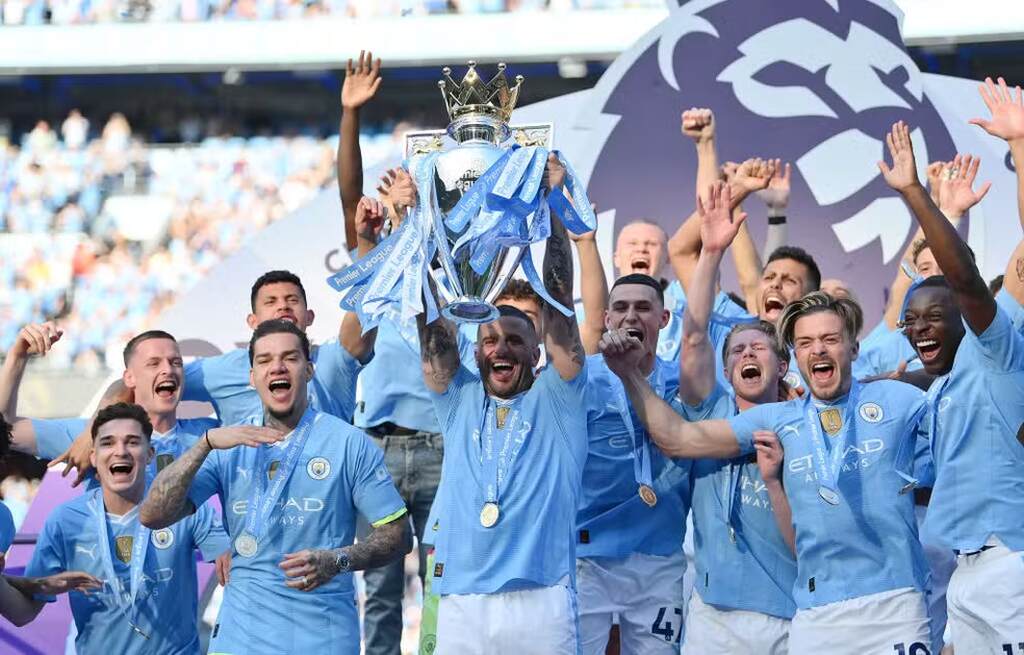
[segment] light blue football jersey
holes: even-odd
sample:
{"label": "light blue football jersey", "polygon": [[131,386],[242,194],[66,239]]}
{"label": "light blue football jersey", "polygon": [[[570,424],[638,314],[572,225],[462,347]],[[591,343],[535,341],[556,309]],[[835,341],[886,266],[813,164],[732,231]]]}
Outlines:
{"label": "light blue football jersey", "polygon": [[[798,608],[803,609],[905,587],[924,590],[927,582],[928,569],[917,534],[912,493],[904,493],[907,482],[903,476],[914,477],[918,447],[918,431],[927,409],[923,393],[911,385],[889,380],[861,384],[857,406],[848,410],[849,394],[831,403],[815,402],[819,411],[832,410],[842,418],[847,434],[837,484],[838,504],[832,506],[820,496],[815,454],[803,399],[762,405],[739,414],[729,420],[737,436],[752,439],[754,430],[773,430],[779,437],[785,452],[783,482],[792,513],[795,531],[798,569],[793,595]],[[831,457],[833,442],[841,443],[821,430],[827,457]],[[849,431],[851,416],[855,426],[855,435]]]}
{"label": "light blue football jersey", "polygon": [[[154,431],[151,437],[151,445],[154,450],[154,455],[147,467],[147,483],[152,481],[157,473],[186,451],[209,430],[217,427],[221,424],[215,419],[197,418],[195,419],[178,419],[175,425],[169,432],[161,434]],[[38,456],[43,459],[54,459],[67,450],[75,439],[86,427],[88,420],[79,418],[67,419],[32,419],[32,425],[36,436]],[[98,487],[98,481],[91,475],[86,489]]]}
{"label": "light blue football jersey", "polygon": [[[678,362],[680,356],[683,333],[683,316],[687,305],[685,293],[678,281],[674,281],[665,288],[665,308],[671,313],[668,325],[660,331],[657,352],[658,357],[670,361]],[[723,292],[719,291],[715,297],[709,324],[709,334],[715,349],[718,375],[722,377],[723,362],[721,350],[725,338],[735,324],[756,321],[756,317],[750,315]]]}
{"label": "light blue football jersey", "polygon": [[[694,586],[704,602],[722,610],[746,610],[791,619],[796,609],[792,595],[797,573],[796,560],[778,529],[770,499],[756,461],[756,453],[728,460],[702,459],[693,462],[692,483],[692,500],[696,573]],[[700,404],[692,407],[677,401],[672,405],[689,422],[731,418],[737,414],[735,396],[718,383],[711,394]]]}
{"label": "light blue football jersey", "polygon": [[[247,350],[241,348],[213,357],[201,358],[186,364],[183,400],[208,402],[212,404],[220,421],[225,425],[235,425],[243,422],[251,416],[262,414],[262,405],[257,393],[250,385],[250,364]],[[314,376],[307,387],[310,406],[319,411],[333,415],[351,422],[355,408],[356,377],[365,364],[351,356],[338,340],[334,339],[311,349],[310,359],[314,366]]]}
{"label": "light blue football jersey", "polygon": [[901,330],[889,330],[883,321],[881,328],[877,328],[869,336],[860,343],[859,355],[852,365],[853,376],[858,379],[876,376],[895,371],[898,367],[901,361],[907,362],[907,371],[921,370],[923,366],[919,359],[915,350]]}
{"label": "light blue football jersey", "polygon": [[[583,474],[582,500],[577,515],[577,558],[598,557],[625,558],[634,553],[669,556],[681,550],[689,504],[689,461],[674,462],[664,456],[650,440],[640,419],[630,405],[620,379],[609,370],[601,354],[587,357],[588,380],[586,390],[588,452]],[[653,508],[646,505],[639,496],[635,465],[637,454],[632,435],[620,412],[621,401],[626,402],[632,426],[638,439],[642,438],[650,457],[653,486],[658,501]],[[678,365],[656,358],[656,367],[648,380],[667,402],[678,393]]]}
{"label": "light blue football jersey", "polygon": [[12,546],[16,533],[16,529],[11,511],[1,500],[0,502],[0,554],[4,554]]}
{"label": "light blue football jersey", "polygon": [[[359,653],[360,634],[351,573],[341,574],[309,593],[286,587],[286,577],[279,567],[284,555],[307,549],[333,549],[353,544],[357,511],[372,524],[386,523],[405,514],[405,507],[384,464],[383,454],[365,433],[335,417],[309,408],[307,413],[314,422],[293,472],[282,491],[254,558],[233,554],[230,580],[210,643],[210,652],[238,655],[268,653]],[[263,469],[258,471],[259,449],[241,446],[211,452],[197,472],[188,496],[198,506],[215,494],[220,497],[229,534],[236,538],[244,531],[249,500],[255,477],[277,472],[290,438],[266,448]],[[262,415],[248,419],[247,424],[262,425]]]}
{"label": "light blue football jersey", "polygon": [[531,388],[518,398],[518,409],[511,410],[508,426],[517,428],[495,446],[510,453],[505,468],[499,467],[498,502],[501,516],[493,527],[483,527],[480,516],[485,500],[480,434],[488,400],[478,373],[461,366],[445,393],[432,395],[445,440],[445,454],[442,473],[444,501],[439,511],[441,528],[435,535],[435,568],[431,588],[441,595],[478,593],[483,594],[553,585],[563,580],[573,580],[575,569],[575,518],[581,495],[581,478],[587,451],[585,396],[588,373],[585,367],[572,381],[563,381],[554,367],[549,365],[540,372]]}
{"label": "light blue football jersey", "polygon": [[997,536],[1012,550],[1024,550],[1024,428],[1024,337],[1014,328],[1008,315],[1000,309],[990,325],[982,335],[975,335],[968,326],[956,353],[951,371],[933,382],[928,394],[932,425],[931,453],[934,460],[936,477],[923,530],[929,541],[959,550],[969,551],[981,548],[990,536]]}
{"label": "light blue football jersey", "polygon": [[999,307],[1008,315],[1015,330],[1024,333],[1024,307],[1010,294],[1008,290],[1004,287],[995,295],[995,299]]}
{"label": "light blue football jersey", "polygon": [[[228,548],[228,539],[212,508],[203,506],[195,513],[164,529],[149,532],[149,545],[145,553],[145,563],[132,621],[150,638],[145,638],[134,631],[117,602],[117,596],[103,569],[100,548],[110,548],[115,574],[128,589],[133,542],[138,532],[138,506],[122,517],[106,514],[106,533],[100,538],[95,512],[97,501],[102,508],[101,491],[97,488],[59,506],[47,518],[25,573],[29,577],[49,576],[64,571],[82,570],[106,581],[103,589],[86,593],[73,591],[68,594],[78,634],[75,643],[79,655],[115,653],[122,654],[197,654],[200,650],[197,628],[198,597],[195,550],[201,550],[204,560],[211,561]],[[37,600],[55,601],[55,597],[38,596]]]}

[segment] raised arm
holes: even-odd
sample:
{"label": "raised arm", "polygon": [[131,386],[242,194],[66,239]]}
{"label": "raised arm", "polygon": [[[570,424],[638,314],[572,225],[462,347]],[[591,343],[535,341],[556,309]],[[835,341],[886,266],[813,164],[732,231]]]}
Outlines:
{"label": "raised arm", "polygon": [[747,215],[741,211],[734,222],[731,210],[731,193],[728,184],[717,182],[706,192],[707,202],[701,202],[701,196],[697,195],[698,213],[701,217],[701,237],[702,249],[694,274],[683,320],[684,335],[680,363],[679,397],[681,401],[691,406],[697,405],[710,395],[714,387],[716,378],[714,349],[708,334],[708,326],[713,308],[721,260],[725,251],[733,241]]}
{"label": "raised arm", "polygon": [[1017,194],[1019,218],[1024,228],[1024,113],[1024,100],[1020,86],[1016,86],[1013,92],[1008,88],[1004,79],[999,77],[997,86],[991,78],[986,78],[985,84],[979,86],[981,96],[991,113],[991,121],[979,118],[971,119],[969,123],[979,126],[990,134],[1007,141],[1015,167],[1017,180]]}
{"label": "raised arm", "polygon": [[357,247],[355,219],[356,208],[362,196],[363,180],[363,168],[359,141],[360,119],[359,113],[362,106],[374,96],[382,81],[379,75],[381,59],[373,60],[372,54],[361,51],[356,63],[349,59],[346,66],[346,74],[341,93],[342,116],[339,131],[339,140],[337,156],[337,176],[345,223],[346,241],[348,249]]}
{"label": "raised arm", "polygon": [[[402,545],[411,539],[407,534],[409,527],[408,518],[403,517],[373,528],[369,536],[350,546],[334,549],[305,550],[295,553],[286,554],[280,565],[287,578],[286,585],[301,591],[311,591],[327,582],[338,574],[380,567],[399,559],[405,554]],[[345,566],[346,556],[349,562]]]}
{"label": "raised arm", "polygon": [[731,458],[740,454],[739,443],[729,423],[724,420],[714,420],[691,423],[684,421],[651,387],[645,376],[640,372],[638,363],[643,351],[639,340],[628,335],[624,329],[607,331],[601,339],[600,348],[609,367],[622,381],[631,403],[655,444],[666,456],[674,458]]}
{"label": "raised arm", "polygon": [[417,323],[421,355],[421,365],[423,377],[427,388],[437,393],[445,393],[461,364],[459,354],[456,326],[450,321],[440,316],[427,325],[425,315],[421,313],[417,318]]}
{"label": "raised arm", "polygon": [[52,321],[47,323],[26,325],[18,334],[0,368],[0,412],[13,427],[11,447],[16,451],[36,455],[37,451],[35,436],[30,420],[19,420],[17,413],[18,392],[29,357],[37,355],[44,357],[63,334]]}
{"label": "raised arm", "polygon": [[[978,271],[967,246],[960,238],[955,229],[937,207],[919,181],[908,127],[902,121],[895,124],[886,138],[893,164],[891,168],[882,160],[878,165],[888,184],[902,195],[921,227],[936,259],[957,299],[958,304],[968,324],[976,334],[981,334],[990,324],[996,314],[996,303],[986,283]],[[986,193],[990,185],[986,183],[978,193],[979,199]],[[980,160],[973,161],[974,175]]]}
{"label": "raised arm", "polygon": [[[66,477],[73,468],[77,471],[76,479],[72,484],[73,488],[85,481],[92,466],[90,458],[92,447],[92,418],[85,425],[83,429],[64,453],[49,463],[48,467],[52,468],[63,465],[62,477]],[[110,384],[98,403],[96,411],[115,403],[121,402],[134,403],[134,392],[126,386],[122,380],[118,379]],[[24,423],[20,420],[15,429]]]}
{"label": "raised arm", "polygon": [[599,340],[604,331],[604,318],[607,308],[609,291],[604,269],[596,243],[596,230],[579,235],[568,233],[569,238],[574,242],[580,263],[581,294],[584,311],[584,320],[580,326],[580,337],[587,355],[596,353]]}
{"label": "raised arm", "polygon": [[770,431],[755,431],[754,436],[754,445],[757,456],[757,463],[771,503],[776,524],[785,542],[792,553],[796,555],[795,530],[793,525],[791,507],[785,493],[781,476],[781,469],[784,458],[782,446],[776,434]]}
{"label": "raised arm", "polygon": [[[566,316],[547,303],[543,303],[543,325],[545,349],[549,361],[555,368],[563,380],[572,380],[581,372],[586,357],[575,315]],[[553,299],[569,309],[573,306],[573,265],[568,234],[561,220],[551,219],[551,233],[546,243],[543,266],[543,281],[546,289]],[[564,177],[564,171],[557,159],[552,156],[548,162],[548,176],[551,181],[551,193],[562,193],[561,182]]]}
{"label": "raised arm", "polygon": [[788,231],[787,220],[788,204],[791,187],[791,165],[787,162],[784,167],[780,159],[775,159],[773,163],[774,173],[766,188],[756,192],[757,196],[763,201],[766,207],[768,225],[764,244],[761,253],[761,261],[767,260],[771,253],[780,247],[788,244]]}
{"label": "raised arm", "polygon": [[[733,242],[731,250],[740,290],[749,309],[756,305],[756,298],[762,272],[762,265],[756,248],[747,228],[742,226]],[[750,194],[766,188],[775,172],[775,161],[755,158],[745,161],[734,169],[726,169],[726,179],[731,188],[734,211],[739,211],[740,203]]]}
{"label": "raised arm", "polygon": [[[358,258],[365,256],[375,247],[383,227],[384,219],[383,205],[378,201],[368,197],[362,197],[357,204],[354,221],[358,246]],[[376,328],[369,330],[364,334],[356,312],[346,312],[342,320],[339,332],[339,341],[352,357],[364,363],[372,352],[377,332]]]}
{"label": "raised arm", "polygon": [[[697,158],[696,195],[705,194],[712,184],[719,179],[718,158],[715,135],[716,127],[713,112],[706,108],[693,108],[682,113],[681,120],[681,130],[683,135],[694,141]],[[668,241],[668,256],[675,275],[687,293],[700,251],[700,219],[695,210],[684,222]]]}
{"label": "raised arm", "polygon": [[229,449],[240,445],[255,447],[280,441],[284,435],[278,429],[241,425],[211,429],[180,457],[160,471],[152,483],[140,508],[139,519],[147,528],[162,529],[193,513],[196,509],[188,497],[188,491],[197,473],[209,454],[215,449]]}

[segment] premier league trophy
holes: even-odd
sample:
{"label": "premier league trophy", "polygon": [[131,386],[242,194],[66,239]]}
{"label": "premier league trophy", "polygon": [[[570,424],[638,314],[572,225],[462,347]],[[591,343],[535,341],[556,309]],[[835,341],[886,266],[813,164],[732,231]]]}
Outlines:
{"label": "premier league trophy", "polygon": [[508,126],[524,78],[516,76],[513,87],[508,84],[503,63],[489,83],[480,77],[473,61],[461,82],[456,83],[446,67],[439,85],[451,121],[447,129],[406,134],[406,165],[418,189],[418,202],[394,233],[390,234],[368,256],[327,280],[338,291],[349,289],[341,307],[359,312],[365,330],[375,326],[382,317],[404,323],[425,310],[429,322],[437,315],[432,285],[442,303],[441,314],[456,322],[488,323],[499,316],[493,302],[520,265],[533,289],[563,312],[570,312],[548,297],[530,255],[530,244],[545,240],[550,233],[551,209],[573,233],[592,230],[597,223],[583,189],[567,163],[558,155],[567,172],[565,186],[573,201],[561,189],[549,190],[543,184],[551,138],[551,125]]}

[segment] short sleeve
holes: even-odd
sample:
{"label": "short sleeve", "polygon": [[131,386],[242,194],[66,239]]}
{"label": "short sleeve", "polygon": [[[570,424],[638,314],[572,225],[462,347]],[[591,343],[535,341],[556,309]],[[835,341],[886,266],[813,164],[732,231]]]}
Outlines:
{"label": "short sleeve", "polygon": [[217,513],[209,503],[204,503],[190,520],[194,547],[200,550],[204,561],[211,562],[230,547],[230,540]]}
{"label": "short sleeve", "polygon": [[688,405],[677,398],[672,404],[674,409],[685,419],[690,422],[719,418],[725,418],[733,414],[734,401],[731,395],[720,382],[716,383],[710,394],[695,406]]}
{"label": "short sleeve", "polygon": [[766,404],[749,409],[734,416],[727,420],[732,428],[740,448],[741,454],[745,455],[754,452],[753,440],[755,431],[762,430],[775,430],[773,404]]}
{"label": "short sleeve", "polygon": [[1016,371],[1024,369],[1024,337],[1014,327],[1007,313],[997,306],[996,314],[988,328],[981,334],[976,336],[968,329],[964,339],[975,339],[979,347],[984,354],[990,365],[999,371],[1004,372]]}
{"label": "short sleeve", "polygon": [[15,536],[16,530],[12,514],[9,508],[0,500],[0,554],[5,553],[11,546]]}
{"label": "short sleeve", "polygon": [[32,419],[31,424],[35,435],[37,448],[37,456],[42,459],[52,460],[58,457],[68,449],[74,440],[85,428],[88,420],[77,418],[70,419]]}
{"label": "short sleeve", "polygon": [[441,394],[428,389],[434,405],[438,421],[442,429],[442,433],[448,433],[453,428],[458,415],[458,409],[464,403],[472,402],[471,393],[475,386],[480,388],[480,393],[483,394],[479,376],[471,371],[464,365],[460,365],[455,375],[449,383],[448,388]]}
{"label": "short sleeve", "polygon": [[[25,577],[44,577],[56,574],[67,570],[67,566],[59,518],[59,514],[51,514],[44,524],[43,530],[37,539],[35,548],[29,563],[25,570]],[[56,601],[56,596],[36,594],[33,600],[51,602]]]}
{"label": "short sleeve", "polygon": [[348,474],[353,483],[353,501],[358,511],[374,527],[391,522],[406,513],[405,504],[395,487],[390,474],[385,465],[383,453],[364,433],[354,431],[350,434],[346,465],[349,469]]}
{"label": "short sleeve", "polygon": [[995,296],[996,303],[1010,318],[1015,330],[1019,332],[1024,331],[1024,307],[1004,286]]}
{"label": "short sleeve", "polygon": [[225,451],[215,450],[209,454],[196,473],[189,488],[188,497],[195,507],[201,509],[210,497],[221,494],[223,490],[221,478],[221,459]]}
{"label": "short sleeve", "polygon": [[[355,392],[358,375],[365,365],[351,355],[345,347],[335,339],[323,344],[318,347],[315,360],[315,376],[329,394],[336,405],[341,408],[342,414],[338,417],[347,421],[351,420],[355,410]],[[373,359],[371,354],[366,363]]]}
{"label": "short sleeve", "polygon": [[184,388],[182,392],[182,399],[187,401],[214,402],[208,386],[207,379],[207,367],[212,364],[214,358],[200,358],[186,364],[184,368]]}

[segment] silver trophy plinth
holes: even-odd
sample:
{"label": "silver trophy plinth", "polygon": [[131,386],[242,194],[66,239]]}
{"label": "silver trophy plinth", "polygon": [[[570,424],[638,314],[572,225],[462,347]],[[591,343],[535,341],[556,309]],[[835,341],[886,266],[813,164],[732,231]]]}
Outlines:
{"label": "silver trophy plinth", "polygon": [[486,85],[475,71],[475,63],[470,61],[470,68],[462,82],[456,85],[450,76],[450,69],[444,68],[445,79],[439,83],[452,121],[446,130],[412,132],[405,135],[406,157],[442,150],[437,159],[433,183],[440,213],[435,215],[431,228],[431,238],[438,248],[430,273],[444,305],[441,311],[446,318],[458,322],[486,323],[499,317],[494,302],[516,270],[523,255],[523,247],[501,248],[483,273],[476,272],[469,263],[470,249],[463,249],[456,258],[452,254],[455,244],[470,226],[470,221],[459,234],[448,228],[446,217],[470,188],[513,144],[550,146],[552,125],[532,125],[509,128],[508,119],[515,104],[522,78],[518,76],[514,87],[509,88],[504,75],[504,64],[499,64],[499,73]]}

